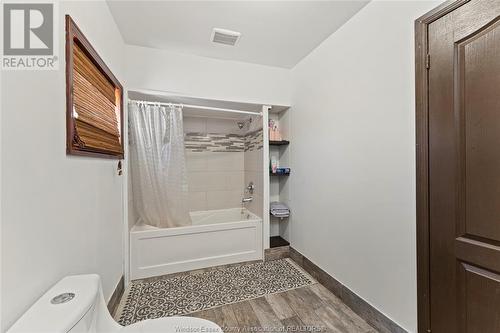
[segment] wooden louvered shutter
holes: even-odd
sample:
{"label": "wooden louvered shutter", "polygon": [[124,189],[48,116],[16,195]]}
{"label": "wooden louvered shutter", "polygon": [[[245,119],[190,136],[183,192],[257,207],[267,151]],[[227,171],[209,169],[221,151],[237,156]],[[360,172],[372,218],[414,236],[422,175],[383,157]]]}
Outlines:
{"label": "wooden louvered shutter", "polygon": [[68,91],[68,136],[67,141],[68,153],[73,154],[123,158],[122,129],[122,87],[71,19],[67,16],[67,56],[71,59],[67,59]]}

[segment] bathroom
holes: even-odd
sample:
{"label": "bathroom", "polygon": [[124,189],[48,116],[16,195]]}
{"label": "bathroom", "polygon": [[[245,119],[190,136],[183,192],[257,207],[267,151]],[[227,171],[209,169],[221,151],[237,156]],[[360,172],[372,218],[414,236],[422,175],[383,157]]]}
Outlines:
{"label": "bathroom", "polygon": [[[489,239],[483,224],[474,225],[477,236],[464,242],[466,235],[447,240],[448,248],[429,246],[434,231],[426,220],[430,208],[442,210],[452,190],[431,192],[444,199],[429,208],[429,186],[450,180],[454,167],[448,145],[433,140],[429,151],[429,138],[452,133],[429,126],[429,121],[452,121],[444,117],[428,117],[426,101],[447,100],[465,85],[443,80],[462,79],[461,75],[432,75],[432,71],[457,65],[442,54],[434,56],[424,51],[451,50],[447,55],[467,56],[471,50],[490,58],[488,47],[496,46],[499,9],[495,1],[473,0],[468,2],[359,0],[325,1],[222,1],[48,0],[32,2],[2,1],[1,110],[0,333],[35,332],[298,332],[429,332],[431,326],[452,322],[453,315],[440,300],[451,300],[452,288],[434,288],[447,285],[446,281],[428,279],[431,269],[446,270],[461,284],[462,271],[450,270],[451,264],[428,266],[432,254],[440,260],[457,249],[466,250]],[[471,279],[472,299],[483,304],[498,286],[496,269],[469,257],[465,273],[482,280]],[[494,57],[472,69],[483,72],[466,80],[497,79]],[[493,145],[479,144],[499,131],[495,129],[476,136],[467,158]],[[490,319],[476,322],[483,326],[500,322],[495,306],[476,307]],[[484,113],[485,117],[463,119],[474,122],[469,131],[499,123],[485,120],[494,113]],[[466,16],[486,8],[471,25],[448,14],[456,10]],[[494,85],[475,81],[467,87],[467,93],[490,93],[470,89]],[[461,37],[445,48],[434,47],[445,40],[444,36]],[[480,103],[498,97],[497,93],[465,100]],[[427,166],[438,169],[442,177],[428,178]],[[494,176],[497,165],[473,176]],[[451,293],[441,297],[429,299],[430,290]],[[474,64],[480,55],[476,54],[463,64]],[[429,155],[444,162],[428,164]],[[492,203],[495,194],[477,202]],[[432,89],[449,92],[427,96]],[[440,306],[447,317],[434,315]],[[481,332],[499,332],[482,326]],[[475,108],[480,111],[497,102]]]}

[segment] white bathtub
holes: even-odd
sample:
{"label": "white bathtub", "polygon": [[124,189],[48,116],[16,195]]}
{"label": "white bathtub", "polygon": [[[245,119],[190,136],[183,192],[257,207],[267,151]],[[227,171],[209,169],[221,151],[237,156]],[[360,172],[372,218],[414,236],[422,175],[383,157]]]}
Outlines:
{"label": "white bathtub", "polygon": [[158,228],[142,224],[135,224],[130,233],[130,273],[131,279],[138,279],[190,270],[245,261],[263,259],[262,226],[262,219],[245,209],[235,208],[231,209],[190,212],[192,222],[191,226],[173,228]]}

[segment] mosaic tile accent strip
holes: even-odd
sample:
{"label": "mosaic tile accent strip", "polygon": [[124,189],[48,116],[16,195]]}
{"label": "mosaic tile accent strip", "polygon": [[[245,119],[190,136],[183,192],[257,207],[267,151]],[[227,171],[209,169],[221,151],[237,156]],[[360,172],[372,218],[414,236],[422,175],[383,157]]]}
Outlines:
{"label": "mosaic tile accent strip", "polygon": [[185,142],[185,149],[192,152],[202,152],[206,151],[213,152],[243,152],[245,147],[245,137],[237,134],[226,134],[228,135],[211,133],[206,134],[204,133],[186,133],[184,138]]}
{"label": "mosaic tile accent strip", "polygon": [[217,267],[201,273],[184,273],[180,275],[168,276],[151,279],[132,281],[125,294],[116,313],[116,320],[122,325],[129,325],[142,320],[186,314],[219,306],[256,298],[268,294],[276,293],[298,288],[316,283],[316,281],[289,259],[282,259],[271,261],[240,264]]}
{"label": "mosaic tile accent strip", "polygon": [[262,135],[262,129],[245,134],[247,135],[231,134],[201,133],[192,132],[185,133],[185,150],[192,152],[241,152],[258,149],[262,149],[263,142]]}
{"label": "mosaic tile accent strip", "polygon": [[259,150],[263,148],[263,131],[264,130],[260,129],[255,131],[247,133],[245,137],[245,151],[250,151]]}

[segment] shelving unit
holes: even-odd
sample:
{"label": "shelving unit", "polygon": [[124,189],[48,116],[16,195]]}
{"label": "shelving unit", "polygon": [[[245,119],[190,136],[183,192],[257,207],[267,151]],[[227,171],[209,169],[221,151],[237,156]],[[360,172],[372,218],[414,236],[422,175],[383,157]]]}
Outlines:
{"label": "shelving unit", "polygon": [[272,146],[285,146],[290,144],[291,143],[287,140],[283,140],[279,141],[269,141],[269,145]]}
{"label": "shelving unit", "polygon": [[274,173],[270,172],[270,176],[288,176],[291,174],[289,173]]}
{"label": "shelving unit", "polygon": [[284,174],[273,173],[269,170],[269,202],[277,201],[286,204],[290,209],[290,217],[280,218],[274,216],[269,212],[270,218],[269,222],[270,228],[270,247],[288,246],[290,239],[290,230],[289,226],[291,222],[293,211],[290,198],[290,180],[293,169],[290,164],[290,142],[291,138],[290,133],[290,108],[269,111],[269,120],[273,120],[277,124],[282,136],[283,141],[268,141],[269,147],[269,161],[275,160],[278,161],[278,167],[289,167],[292,172]]}
{"label": "shelving unit", "polygon": [[270,239],[270,248],[274,248],[284,246],[289,246],[290,244],[289,242],[284,239],[280,236],[271,236]]}

